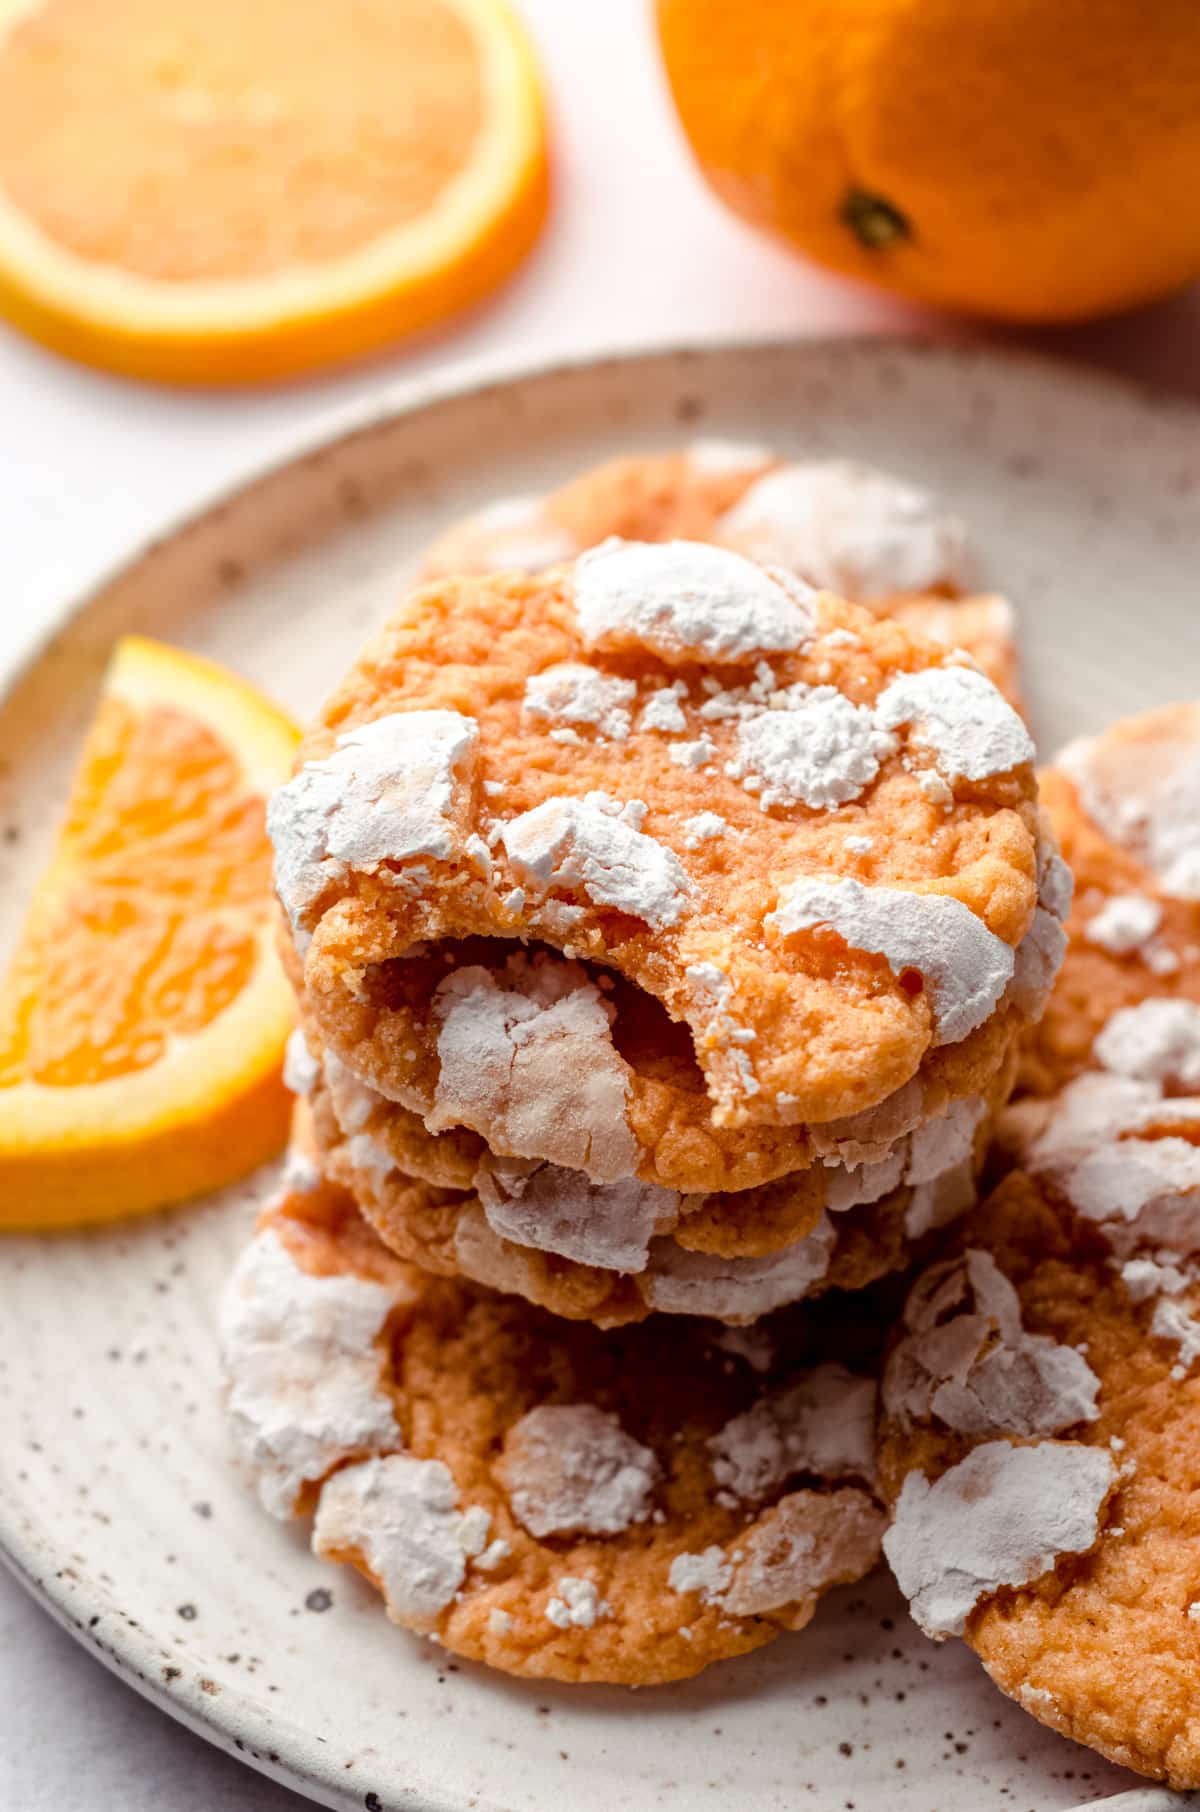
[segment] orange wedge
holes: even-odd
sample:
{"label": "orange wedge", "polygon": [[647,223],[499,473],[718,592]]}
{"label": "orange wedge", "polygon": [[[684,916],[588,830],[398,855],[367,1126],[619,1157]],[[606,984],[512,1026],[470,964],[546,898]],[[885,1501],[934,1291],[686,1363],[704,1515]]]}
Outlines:
{"label": "orange wedge", "polygon": [[288,374],[374,349],[478,299],[510,273],[538,235],[548,197],[545,121],[538,73],[526,35],[500,0],[9,0],[0,0],[0,313],[68,356],[127,373],[181,382],[242,382]]}
{"label": "orange wedge", "polygon": [[81,1224],[166,1205],[228,1183],[277,1151],[286,1136],[289,1101],[281,1079],[282,1050],[292,1023],[292,997],[274,951],[270,851],[265,832],[265,796],[289,774],[299,734],[287,719],[249,686],[208,661],[137,637],[119,644],[83,752],[57,849],[35,893],[22,939],[0,996],[0,1226],[42,1228]]}

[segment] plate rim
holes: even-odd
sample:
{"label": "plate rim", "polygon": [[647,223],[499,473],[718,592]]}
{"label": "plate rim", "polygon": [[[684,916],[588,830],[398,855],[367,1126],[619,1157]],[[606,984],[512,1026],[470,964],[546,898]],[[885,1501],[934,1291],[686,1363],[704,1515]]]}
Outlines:
{"label": "plate rim", "polygon": [[[1077,360],[967,332],[937,336],[924,332],[715,336],[691,340],[656,339],[597,350],[578,349],[549,359],[533,354],[460,360],[431,374],[390,381],[365,397],[324,409],[268,446],[258,448],[224,477],[201,486],[186,504],[163,514],[147,532],[49,609],[30,638],[0,657],[0,705],[43,659],[61,630],[157,551],[294,468],[406,417],[521,385],[673,360],[682,364],[801,354],[926,361],[964,370],[980,361],[1028,376],[1036,374],[1094,397],[1100,391],[1122,406],[1174,413],[1200,427],[1200,400],[1162,383],[1146,382]],[[69,1581],[47,1573],[45,1558],[28,1546],[0,1494],[0,1564],[51,1618],[107,1669],[151,1704],[229,1755],[321,1805],[352,1808],[362,1797],[347,1796],[333,1774],[323,1775],[314,1756],[311,1767],[258,1750],[260,1720],[251,1693],[222,1694],[219,1699],[193,1703],[159,1684],[151,1670],[153,1641],[138,1628],[108,1627],[103,1642],[77,1616]],[[1148,1780],[1145,1785],[1087,1804],[1118,1812],[1172,1812],[1194,1800]],[[412,1812],[445,1812],[445,1807],[421,1796]]]}
{"label": "plate rim", "polygon": [[969,328],[937,334],[933,331],[742,335],[636,341],[601,350],[575,349],[546,359],[534,353],[462,358],[429,374],[387,380],[376,393],[317,409],[312,417],[251,453],[224,477],[201,484],[187,502],[166,511],[123,551],[98,563],[95,573],[52,605],[32,637],[0,657],[0,702],[43,657],[48,646],[63,627],[161,547],[293,467],[404,417],[526,382],[548,380],[663,359],[696,360],[848,351],[857,356],[888,355],[964,367],[977,358],[1091,392],[1103,390],[1131,406],[1192,416],[1200,430],[1200,399],[1160,381],[1130,377],[1087,362],[989,336]]}

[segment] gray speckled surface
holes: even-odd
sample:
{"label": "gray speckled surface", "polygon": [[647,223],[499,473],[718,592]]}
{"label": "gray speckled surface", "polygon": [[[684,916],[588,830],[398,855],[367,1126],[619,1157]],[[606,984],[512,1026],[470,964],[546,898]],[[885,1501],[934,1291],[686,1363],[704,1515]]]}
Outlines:
{"label": "gray speckled surface", "polygon": [[[174,1712],[257,1765],[289,1772],[328,1804],[450,1812],[600,1811],[635,1790],[637,1807],[891,1807],[897,1812],[983,1812],[1013,1805],[1054,1812],[1129,1788],[1133,1779],[1046,1732],[997,1695],[959,1644],[933,1649],[905,1621],[885,1576],[830,1601],[809,1632],[679,1687],[643,1693],[539,1688],[484,1674],[388,1628],[366,1588],[311,1559],[301,1530],[280,1530],[257,1511],[227,1458],[211,1330],[215,1293],[251,1219],[261,1178],[219,1202],[87,1236],[6,1244],[0,1341],[0,1538],[83,1643]],[[386,609],[419,547],[443,521],[494,490],[536,487],[610,450],[672,442],[696,430],[766,438],[786,449],[855,452],[934,483],[971,519],[989,575],[1021,603],[1036,724],[1047,742],[1200,684],[1193,626],[1200,437],[1193,409],[1148,400],[1132,389],[985,352],[844,343],[659,355],[594,364],[432,404],[302,461],[157,546],[62,632],[0,713],[0,827],[15,826],[14,879],[31,876],[43,858],[69,763],[112,635],[135,627],[228,659],[303,713]],[[13,932],[21,887],[0,895],[0,945]],[[39,1691],[30,1715],[53,1716],[53,1701]]]}

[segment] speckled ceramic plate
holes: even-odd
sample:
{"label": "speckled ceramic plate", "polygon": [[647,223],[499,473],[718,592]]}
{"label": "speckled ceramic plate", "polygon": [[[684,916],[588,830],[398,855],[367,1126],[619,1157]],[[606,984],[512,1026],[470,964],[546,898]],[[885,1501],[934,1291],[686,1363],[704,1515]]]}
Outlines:
{"label": "speckled ceramic plate", "polygon": [[[430,1812],[608,1812],[615,1802],[648,1808],[922,1812],[1054,1811],[1115,1796],[1148,1812],[1177,1802],[1038,1727],[994,1691],[962,1645],[931,1646],[910,1627],[886,1576],[827,1600],[810,1630],[681,1686],[642,1693],[522,1684],[464,1665],[388,1626],[367,1589],[308,1555],[303,1529],[282,1529],[260,1513],[231,1465],[221,1415],[213,1323],[216,1295],[270,1179],[262,1175],[216,1201],[86,1236],[9,1240],[0,1251],[0,1542],[19,1576],[100,1660],[205,1736],[330,1806]],[[969,518],[992,579],[1020,603],[1028,688],[1044,747],[1126,710],[1200,690],[1200,412],[1080,372],[992,353],[871,341],[666,352],[580,364],[468,390],[412,395],[236,490],[154,544],[75,610],[9,690],[0,711],[0,946],[12,939],[26,886],[40,866],[112,638],[132,629],[163,637],[226,660],[304,716],[393,603],[421,546],[451,517],[497,493],[544,486],[615,450],[665,445],[698,432],[764,439],[789,452],[858,454],[933,484]]]}

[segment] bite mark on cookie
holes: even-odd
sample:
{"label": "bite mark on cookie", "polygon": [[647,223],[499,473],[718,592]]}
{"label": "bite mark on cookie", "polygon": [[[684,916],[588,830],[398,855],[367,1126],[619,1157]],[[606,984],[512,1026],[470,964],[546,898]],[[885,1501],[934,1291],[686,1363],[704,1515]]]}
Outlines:
{"label": "bite mark on cookie", "polygon": [[532,959],[520,953],[509,958],[500,976],[478,965],[454,971],[440,983],[432,1002],[438,1022],[438,1078],[426,1123],[431,1131],[468,1126],[505,1155],[546,1159],[583,1172],[595,1182],[613,1182],[633,1174],[641,1154],[627,1118],[631,1073],[612,1042],[612,1012],[597,986],[577,964],[548,956]]}
{"label": "bite mark on cookie", "polygon": [[305,763],[294,777],[274,793],[267,807],[267,830],[274,848],[276,889],[295,931],[307,931],[306,920],[326,889],[350,870],[375,872],[388,862],[403,863],[421,855],[449,862],[466,836],[463,795],[469,762],[479,742],[477,722],[451,710],[421,710],[388,714],[341,735],[328,758]]}

